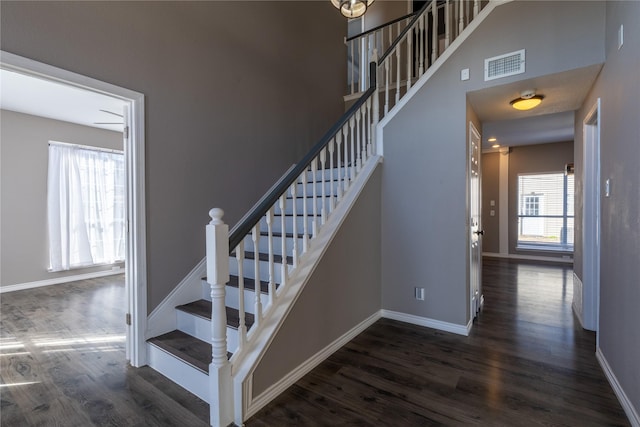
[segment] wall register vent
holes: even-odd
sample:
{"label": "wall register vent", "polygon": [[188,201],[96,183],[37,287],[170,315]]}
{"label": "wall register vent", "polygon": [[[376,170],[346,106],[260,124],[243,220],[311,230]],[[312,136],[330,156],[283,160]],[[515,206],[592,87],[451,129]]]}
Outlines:
{"label": "wall register vent", "polygon": [[523,73],[525,72],[525,49],[518,51],[509,53],[486,59],[484,69],[485,73],[484,80],[486,81]]}

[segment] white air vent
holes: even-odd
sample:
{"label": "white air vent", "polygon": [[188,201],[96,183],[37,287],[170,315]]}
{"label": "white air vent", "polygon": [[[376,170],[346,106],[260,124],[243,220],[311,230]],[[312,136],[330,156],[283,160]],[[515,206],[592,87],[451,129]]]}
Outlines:
{"label": "white air vent", "polygon": [[525,49],[518,51],[505,54],[491,58],[485,59],[485,76],[484,80],[486,81],[513,75],[520,74],[525,72]]}

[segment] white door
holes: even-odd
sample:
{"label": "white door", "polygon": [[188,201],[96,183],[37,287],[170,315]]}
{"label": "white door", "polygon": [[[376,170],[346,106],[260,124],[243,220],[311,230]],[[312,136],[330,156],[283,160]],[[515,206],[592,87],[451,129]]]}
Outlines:
{"label": "white door", "polygon": [[484,233],[481,227],[481,189],[480,184],[481,162],[481,150],[480,146],[481,142],[480,134],[470,121],[469,126],[468,177],[469,193],[469,219],[470,265],[469,269],[470,273],[470,309],[471,319],[476,317],[481,305],[482,299],[481,286],[482,248],[480,236]]}

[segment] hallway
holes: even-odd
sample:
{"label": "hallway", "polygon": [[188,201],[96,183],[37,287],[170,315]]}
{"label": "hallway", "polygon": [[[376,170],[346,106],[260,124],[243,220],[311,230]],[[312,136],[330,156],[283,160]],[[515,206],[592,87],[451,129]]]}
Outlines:
{"label": "hallway", "polygon": [[395,425],[420,426],[430,425],[535,426],[575,426],[630,425],[595,358],[595,333],[582,330],[571,310],[572,290],[572,267],[554,264],[539,265],[522,262],[485,258],[483,262],[483,285],[485,305],[468,338],[384,319],[379,321],[298,382],[247,422],[246,426]]}

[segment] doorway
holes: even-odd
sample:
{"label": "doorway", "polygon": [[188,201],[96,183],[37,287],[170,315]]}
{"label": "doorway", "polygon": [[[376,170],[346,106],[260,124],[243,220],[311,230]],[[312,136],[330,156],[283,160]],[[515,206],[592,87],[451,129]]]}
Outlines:
{"label": "doorway", "polygon": [[[584,167],[583,206],[583,216],[582,245],[583,249],[582,306],[577,308],[582,310],[583,328],[598,332],[599,319],[600,263],[600,127],[600,98],[587,114],[583,124],[584,149],[583,154]],[[605,188],[605,197],[609,196]],[[578,295],[574,300],[581,300]]]}
{"label": "doorway", "polygon": [[145,170],[144,155],[144,95],[137,92],[6,52],[2,51],[0,55],[0,68],[27,76],[115,98],[124,102],[125,106],[123,113],[124,125],[123,137],[124,141],[126,188],[126,218],[127,224],[125,276],[125,288],[127,303],[126,330],[126,356],[132,366],[141,366],[146,364],[146,354],[145,335],[147,315],[146,260],[145,192],[144,183]]}

